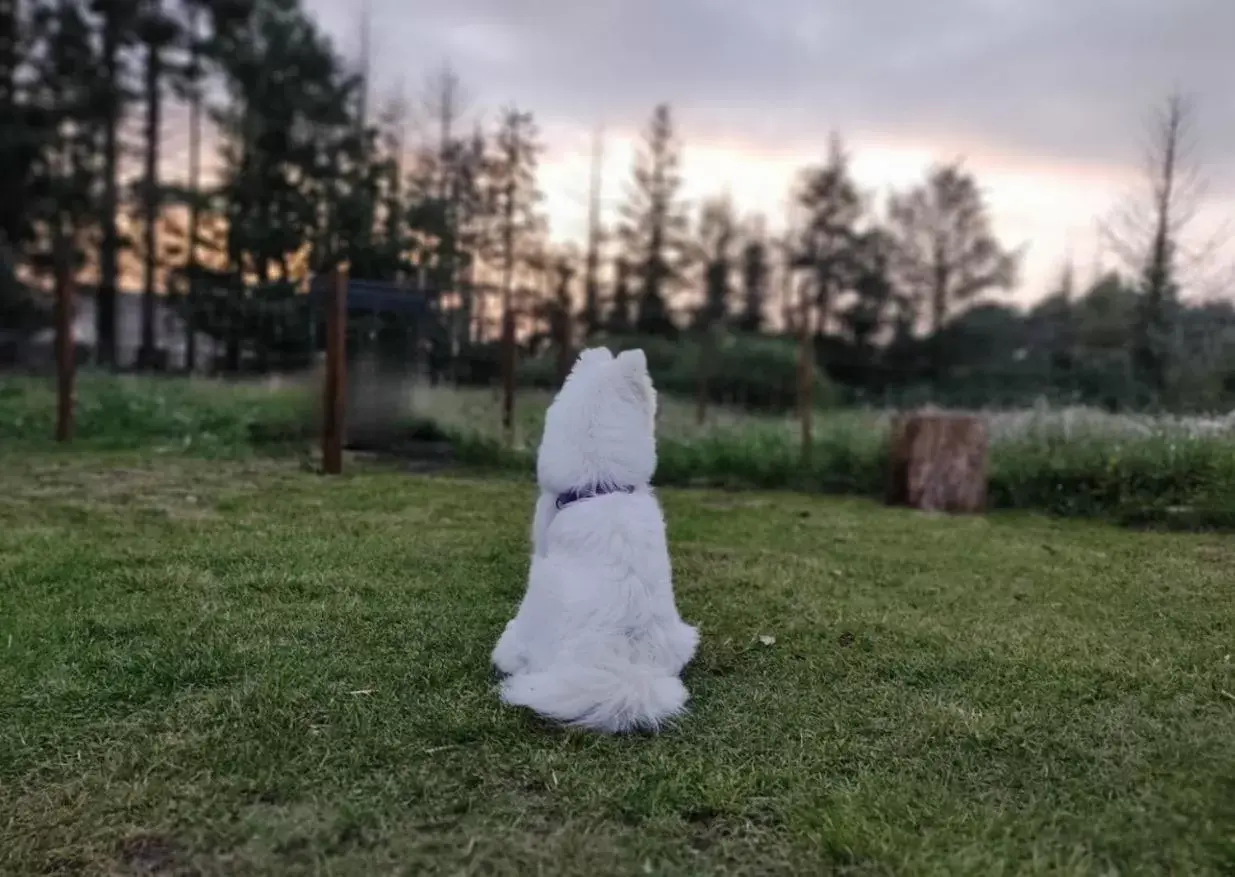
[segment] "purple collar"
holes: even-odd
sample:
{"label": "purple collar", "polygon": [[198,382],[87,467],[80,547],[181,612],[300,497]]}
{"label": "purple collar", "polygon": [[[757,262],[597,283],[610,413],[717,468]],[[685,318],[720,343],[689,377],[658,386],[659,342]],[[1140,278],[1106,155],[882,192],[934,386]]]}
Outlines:
{"label": "purple collar", "polygon": [[556,506],[559,511],[567,506],[582,500],[614,493],[634,494],[636,488],[632,486],[617,486],[597,485],[591,487],[574,489],[558,494],[556,501]]}

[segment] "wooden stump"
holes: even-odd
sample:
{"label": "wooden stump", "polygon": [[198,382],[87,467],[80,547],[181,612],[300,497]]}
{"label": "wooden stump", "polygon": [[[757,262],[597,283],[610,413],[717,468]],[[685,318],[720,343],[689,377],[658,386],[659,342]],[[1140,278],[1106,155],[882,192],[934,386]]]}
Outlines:
{"label": "wooden stump", "polygon": [[966,514],[982,512],[987,504],[988,442],[984,421],[974,416],[927,411],[898,416],[893,420],[890,439],[890,465],[887,504],[906,506],[925,511]]}

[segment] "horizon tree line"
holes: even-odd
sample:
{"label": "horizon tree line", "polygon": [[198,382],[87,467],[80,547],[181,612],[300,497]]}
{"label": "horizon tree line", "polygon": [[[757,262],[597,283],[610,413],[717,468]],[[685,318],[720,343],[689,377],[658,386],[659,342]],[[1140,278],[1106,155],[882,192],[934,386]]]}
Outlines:
{"label": "horizon tree line", "polygon": [[[572,348],[603,335],[809,335],[821,366],[856,388],[939,381],[956,365],[948,337],[980,301],[1017,286],[1023,250],[1005,246],[993,231],[981,185],[961,161],[938,163],[919,184],[880,200],[860,189],[843,138],[832,134],[819,162],[800,170],[792,192],[797,220],[780,234],[770,234],[766,217],[742,214],[723,192],[692,206],[682,195],[682,150],[674,113],[666,102],[653,108],[613,222],[600,216],[600,159],[594,156],[586,242],[579,246],[551,242],[537,178],[543,146],[533,113],[512,103],[489,124],[467,123],[467,94],[449,66],[434,73],[422,108],[432,130],[415,143],[409,141],[407,104],[398,96],[375,109],[368,70],[347,61],[297,0],[0,0],[0,172],[7,197],[0,207],[0,232],[8,266],[0,318],[37,320],[40,300],[16,293],[18,275],[38,286],[51,276],[54,253],[69,252],[78,275],[97,279],[97,362],[116,365],[115,301],[121,277],[140,274],[142,297],[138,367],[161,367],[154,303],[161,292],[187,317],[187,366],[197,366],[194,340],[200,331],[224,342],[224,368],[238,368],[244,351],[276,346],[268,327],[299,319],[293,293],[306,277],[346,263],[353,277],[427,285],[440,292],[440,316],[454,353],[504,343],[534,357],[555,349],[562,369]],[[1194,110],[1182,97],[1172,96],[1156,121],[1147,179],[1153,198],[1124,212],[1110,234],[1128,269],[1118,282],[1135,300],[1123,344],[1133,381],[1148,401],[1168,394],[1181,360],[1180,262],[1185,221],[1198,197],[1183,148]],[[188,150],[184,182],[162,179],[163,120],[173,104],[186,110]],[[1057,310],[1055,348],[1077,335],[1065,329],[1079,300],[1069,281],[1020,320],[1024,330],[1044,308]],[[209,130],[217,144],[218,179],[205,182],[202,151]],[[1050,353],[1056,373],[1083,357],[1083,349]],[[1109,286],[1109,278],[1096,278],[1087,294]],[[287,289],[283,296],[255,292],[255,287]]]}

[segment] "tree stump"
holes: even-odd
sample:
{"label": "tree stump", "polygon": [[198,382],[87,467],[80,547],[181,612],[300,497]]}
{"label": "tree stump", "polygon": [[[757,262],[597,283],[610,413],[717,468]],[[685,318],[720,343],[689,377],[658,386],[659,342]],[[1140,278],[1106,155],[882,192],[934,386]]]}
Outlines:
{"label": "tree stump", "polygon": [[986,507],[988,470],[988,441],[984,420],[975,416],[928,411],[896,416],[892,422],[890,440],[890,464],[887,503],[926,511],[962,514],[981,513]]}

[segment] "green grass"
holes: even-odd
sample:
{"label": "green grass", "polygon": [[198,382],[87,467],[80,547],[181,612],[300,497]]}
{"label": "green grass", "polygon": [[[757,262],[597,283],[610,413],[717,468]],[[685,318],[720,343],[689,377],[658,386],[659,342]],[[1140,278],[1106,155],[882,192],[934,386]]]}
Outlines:
{"label": "green grass", "polygon": [[[184,377],[123,376],[87,371],[78,376],[75,395],[74,443],[94,449],[142,449],[161,454],[212,456],[249,455],[255,444],[270,443],[302,430],[310,399],[301,386],[275,388],[256,382],[230,382]],[[0,375],[0,445],[28,449],[48,445],[55,433],[56,389],[54,378]]]}
{"label": "green grass", "polygon": [[[993,508],[1035,510],[1068,517],[1102,518],[1123,523],[1178,529],[1235,529],[1235,417],[1181,418],[1105,414],[1090,409],[1040,409],[984,413],[990,438],[989,497]],[[815,414],[811,460],[804,465],[797,421],[791,418],[758,416],[730,409],[712,408],[704,425],[696,424],[693,404],[662,395],[658,423],[659,463],[657,477],[660,484],[774,488],[881,497],[886,489],[889,412],[822,409]],[[426,387],[415,394],[414,409],[454,436],[465,460],[529,472],[550,394],[538,391],[519,393],[514,447],[506,447],[501,439],[499,404],[494,391]]]}
{"label": "green grass", "polygon": [[1015,514],[978,519],[929,518],[849,499],[664,490],[680,611],[704,631],[700,653],[686,673],[694,710],[675,730],[657,737],[606,739],[548,728],[496,702],[487,655],[523,591],[532,487],[515,481],[417,477],[355,467],[332,481],[276,459],[207,460],[98,452],[5,455],[0,492],[0,874],[732,874],[967,875],[1230,874],[1235,867],[1235,545],[1214,535],[1144,534]]}
{"label": "green grass", "polygon": [[[1043,410],[986,413],[991,440],[990,503],[996,509],[1022,509],[1169,529],[1235,531],[1235,416],[1182,419],[1111,415],[1083,409]],[[306,379],[277,386],[172,378],[111,377],[87,373],[79,384],[76,446],[94,449],[147,449],[160,454],[232,458],[276,451],[305,451],[318,433],[311,416],[316,388]],[[796,424],[790,418],[756,416],[732,409],[712,408],[707,423],[696,426],[693,403],[663,395],[658,424],[660,461],[656,478],[661,485],[796,489],[803,491],[881,497],[886,487],[888,416],[887,412],[820,410],[810,462],[803,465]],[[406,431],[423,437],[445,432],[461,462],[529,474],[550,394],[540,391],[519,392],[514,446],[508,448],[501,438],[499,397],[495,391],[421,387],[414,390]],[[54,429],[55,400],[50,379],[0,378],[0,447],[45,448]]]}

